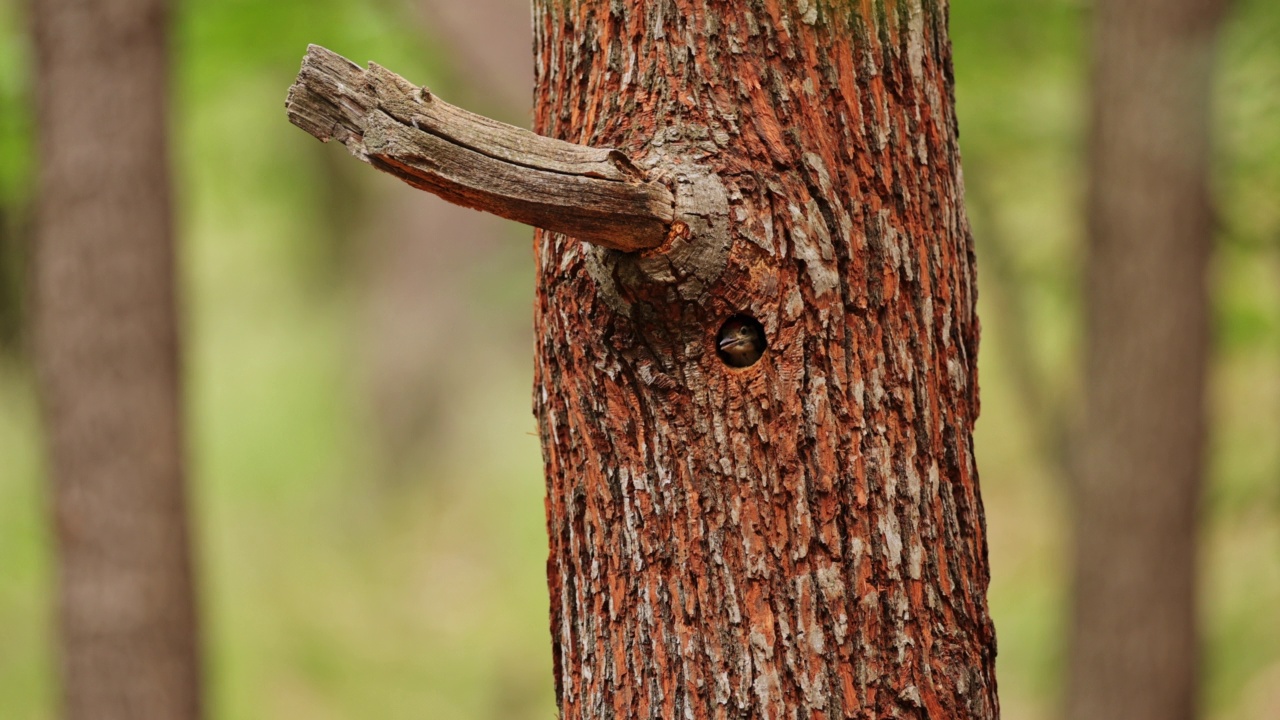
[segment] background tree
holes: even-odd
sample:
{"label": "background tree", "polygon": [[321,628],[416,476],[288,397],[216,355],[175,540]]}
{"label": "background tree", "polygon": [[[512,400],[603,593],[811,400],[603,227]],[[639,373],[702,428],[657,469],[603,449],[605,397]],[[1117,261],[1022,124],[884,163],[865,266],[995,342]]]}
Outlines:
{"label": "background tree", "polygon": [[66,717],[73,720],[142,718],[194,719],[200,716],[196,623],[185,503],[173,240],[167,149],[167,10],[161,0],[123,0],[106,4],[51,0],[34,4],[40,161],[35,269],[35,354],[47,431],[58,554],[59,622]]}
{"label": "background tree", "polygon": [[1206,445],[1206,381],[1210,343],[1208,290],[1209,256],[1215,224],[1209,194],[1212,57],[1225,0],[1105,0],[1098,5],[1094,26],[1093,113],[1090,162],[1086,402],[1077,499],[1074,606],[1068,710],[1071,718],[1171,719],[1198,716],[1199,636],[1196,569]]}
{"label": "background tree", "polygon": [[[864,14],[853,6],[777,8],[710,1],[611,6],[604,2],[535,3],[536,128],[545,135],[617,152],[551,142],[458,111],[375,65],[366,73],[322,48],[311,50],[288,101],[292,121],[324,140],[339,139],[361,159],[448,199],[540,226],[537,364],[535,398],[546,462],[553,636],[558,700],[565,717],[779,716],[798,714],[995,717],[994,638],[986,607],[986,545],[971,444],[977,401],[972,249],[961,198],[944,3],[909,3]],[[756,365],[733,370],[716,353],[716,334],[727,319],[757,319],[769,348]]]}

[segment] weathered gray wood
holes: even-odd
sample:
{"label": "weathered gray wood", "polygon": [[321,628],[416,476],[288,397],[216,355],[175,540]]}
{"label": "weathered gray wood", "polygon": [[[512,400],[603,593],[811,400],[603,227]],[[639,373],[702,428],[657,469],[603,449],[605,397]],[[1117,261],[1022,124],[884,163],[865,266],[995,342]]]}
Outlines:
{"label": "weathered gray wood", "polygon": [[462,110],[372,62],[366,70],[322,47],[311,44],[285,104],[291,122],[323,141],[340,140],[357,158],[451,202],[618,250],[634,251],[663,245],[674,218],[674,196],[665,186],[651,181],[619,150],[582,146],[553,139]]}

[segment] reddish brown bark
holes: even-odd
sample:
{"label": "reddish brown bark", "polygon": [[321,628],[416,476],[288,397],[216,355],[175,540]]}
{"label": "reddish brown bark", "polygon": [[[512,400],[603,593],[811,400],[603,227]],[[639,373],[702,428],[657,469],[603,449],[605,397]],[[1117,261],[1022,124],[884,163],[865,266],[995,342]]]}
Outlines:
{"label": "reddish brown bark", "polygon": [[1077,490],[1074,619],[1071,644],[1068,716],[1080,720],[1180,720],[1197,715],[1196,543],[1205,446],[1205,387],[1209,342],[1207,275],[1213,223],[1208,191],[1211,55],[1225,0],[1107,0],[1099,4],[1095,25],[1094,113],[1092,126],[1086,416],[1082,434],[1083,453]]}
{"label": "reddish brown bark", "polygon": [[[572,718],[773,717],[996,717],[994,634],[985,601],[988,573],[984,522],[972,449],[972,428],[978,412],[973,247],[962,203],[944,2],[838,4],[713,0],[536,0],[537,127],[560,144],[504,127],[466,113],[447,133],[432,125],[434,95],[374,65],[365,70],[319,46],[310,47],[287,104],[291,121],[323,140],[338,139],[359,159],[456,202],[516,211],[534,195],[546,226],[574,232],[549,207],[598,212],[604,196],[625,211],[603,213],[589,244],[544,230],[535,243],[540,275],[535,399],[547,467],[552,627],[561,715]],[[552,166],[582,177],[584,193],[537,193]],[[628,253],[626,215],[660,223],[644,250]],[[743,344],[733,352],[715,343],[719,335]],[[653,212],[658,185],[665,186],[662,213]],[[501,177],[475,170],[505,162]],[[762,328],[768,349],[755,358]]]}
{"label": "reddish brown bark", "polygon": [[[978,412],[973,248],[963,208],[944,0],[847,3],[763,0],[535,0],[536,130],[555,138],[621,150],[676,189],[680,235],[661,252],[628,256],[541,231],[535,245],[539,271],[535,401],[546,461],[553,641],[559,703],[564,718],[997,717],[993,630],[984,598],[988,579],[985,528],[970,435]],[[770,347],[758,364],[737,371],[721,363],[712,344],[722,321],[740,312],[764,325]]]}
{"label": "reddish brown bark", "polygon": [[50,452],[50,471],[59,558],[59,620],[66,717],[75,720],[193,719],[199,717],[195,617],[185,513],[172,225],[166,143],[166,4],[161,0],[118,0],[108,3],[44,0],[33,4],[36,37],[40,170],[35,267],[34,344]]}

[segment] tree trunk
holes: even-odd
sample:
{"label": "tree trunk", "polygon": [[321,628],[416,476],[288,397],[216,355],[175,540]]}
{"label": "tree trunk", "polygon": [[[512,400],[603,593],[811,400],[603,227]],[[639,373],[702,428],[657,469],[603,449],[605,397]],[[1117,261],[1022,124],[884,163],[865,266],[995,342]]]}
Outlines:
{"label": "tree trunk", "polygon": [[[974,248],[963,209],[945,0],[849,3],[706,0],[535,0],[536,130],[544,135],[621,151],[675,188],[678,222],[660,250],[628,255],[541,231],[535,244],[538,276],[535,403],[546,461],[553,644],[558,698],[563,718],[857,717],[996,718],[993,629],[986,606],[987,548],[971,435],[977,411]],[[732,369],[716,353],[716,333],[731,315],[757,319],[768,347],[754,366]]]}
{"label": "tree trunk", "polygon": [[1213,222],[1208,193],[1211,54],[1224,0],[1103,0],[1097,9],[1089,214],[1087,397],[1077,504],[1074,617],[1067,716],[1081,720],[1178,720],[1197,715],[1196,546],[1205,431],[1205,380],[1209,340],[1206,278]]}
{"label": "tree trunk", "polygon": [[35,349],[50,449],[50,469],[59,558],[59,615],[66,718],[90,720],[157,718],[184,720],[199,717],[197,648],[183,482],[182,438],[167,144],[166,6],[161,0],[118,0],[108,3],[45,0],[32,4],[36,36],[40,171],[35,268]]}
{"label": "tree trunk", "polygon": [[362,161],[451,201],[537,226],[536,404],[546,461],[552,620],[558,702],[564,718],[848,717],[991,718],[997,717],[985,530],[971,443],[978,408],[973,247],[962,203],[945,2],[798,3],[784,8],[769,0],[534,0],[537,135],[466,112],[372,62],[366,70],[325,48],[311,45],[285,104],[291,121],[323,141],[338,140]]}

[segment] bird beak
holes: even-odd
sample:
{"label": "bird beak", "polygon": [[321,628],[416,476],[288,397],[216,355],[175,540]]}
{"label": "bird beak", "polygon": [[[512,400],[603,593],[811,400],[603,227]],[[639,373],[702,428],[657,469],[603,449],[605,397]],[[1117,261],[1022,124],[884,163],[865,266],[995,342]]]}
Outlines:
{"label": "bird beak", "polygon": [[718,348],[721,350],[725,350],[734,345],[737,344],[738,340],[736,337],[730,336],[722,339],[718,342]]}

